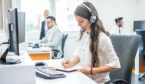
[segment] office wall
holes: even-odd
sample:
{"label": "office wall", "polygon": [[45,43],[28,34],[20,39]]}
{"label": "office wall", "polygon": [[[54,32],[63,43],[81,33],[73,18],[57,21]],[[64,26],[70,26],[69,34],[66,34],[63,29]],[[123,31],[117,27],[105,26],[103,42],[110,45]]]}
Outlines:
{"label": "office wall", "polygon": [[11,4],[12,2],[12,8],[18,8],[19,11],[21,11],[21,0],[12,0]]}
{"label": "office wall", "polygon": [[135,20],[145,20],[145,9],[144,11],[145,7],[145,0],[136,0],[136,4],[135,15],[136,13],[135,17],[136,15]]}
{"label": "office wall", "polygon": [[102,19],[103,22],[105,27],[108,31],[115,25],[115,21],[113,20],[117,17],[121,17],[120,16],[124,17],[124,26],[130,34],[131,32],[132,34],[133,26],[133,20],[135,19],[135,15],[136,11],[135,12],[137,5],[136,1],[137,2],[142,0],[91,0],[91,2],[93,2],[97,9],[101,19]]}
{"label": "office wall", "polygon": [[0,0],[0,29],[6,28],[5,27],[5,18],[7,17],[7,13],[8,9],[10,9],[12,6],[12,0]]}
{"label": "office wall", "polygon": [[3,16],[2,7],[2,0],[0,0],[0,30],[1,30],[3,26],[3,22],[2,21],[3,17],[1,16]]}

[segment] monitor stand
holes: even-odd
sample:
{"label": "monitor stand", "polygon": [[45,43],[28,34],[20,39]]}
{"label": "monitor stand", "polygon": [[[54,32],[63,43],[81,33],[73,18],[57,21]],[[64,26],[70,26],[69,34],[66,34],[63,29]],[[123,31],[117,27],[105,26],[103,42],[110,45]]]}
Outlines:
{"label": "monitor stand", "polygon": [[21,59],[20,56],[19,56],[12,52],[8,52],[6,59],[6,63],[9,64],[16,64],[21,63]]}
{"label": "monitor stand", "polygon": [[0,59],[0,64],[17,64],[22,62],[22,59],[21,56],[22,58],[21,54],[22,56],[25,52],[26,51],[21,51],[20,54],[20,56],[19,56],[12,52],[9,52],[9,50],[7,48],[4,53],[2,55]]}

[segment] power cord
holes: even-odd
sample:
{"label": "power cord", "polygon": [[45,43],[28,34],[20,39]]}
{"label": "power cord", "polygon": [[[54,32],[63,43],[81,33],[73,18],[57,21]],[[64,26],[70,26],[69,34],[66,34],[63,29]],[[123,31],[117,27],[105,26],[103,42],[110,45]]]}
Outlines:
{"label": "power cord", "polygon": [[0,58],[2,54],[3,46],[1,45],[5,44],[9,44],[9,42],[4,42],[0,44]]}
{"label": "power cord", "polygon": [[5,44],[9,44],[9,42],[4,42],[0,44],[1,45]]}

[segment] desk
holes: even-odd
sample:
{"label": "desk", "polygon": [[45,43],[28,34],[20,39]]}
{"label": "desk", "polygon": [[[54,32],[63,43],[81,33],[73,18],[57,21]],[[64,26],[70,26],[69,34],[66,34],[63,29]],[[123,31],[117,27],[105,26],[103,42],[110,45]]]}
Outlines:
{"label": "desk", "polygon": [[[36,76],[36,84],[96,84],[96,82],[95,82],[91,79],[82,73],[77,71],[78,72],[65,73],[65,72],[63,73],[67,76],[65,78],[53,79],[44,79]],[[54,67],[60,67],[61,65],[61,60],[49,60],[47,61],[43,61],[45,62],[49,65],[47,66]],[[33,61],[36,62],[38,61]]]}
{"label": "desk", "polygon": [[37,77],[36,78],[36,84],[97,84],[95,82],[80,72],[71,72],[73,73],[68,73],[64,74],[67,76],[64,78],[56,79],[52,79],[50,80],[44,79]]}
{"label": "desk", "polygon": [[32,60],[46,60],[51,59],[51,49],[49,47],[39,48],[34,48],[28,47],[28,52]]}
{"label": "desk", "polygon": [[36,84],[35,81],[36,83],[35,78],[35,67],[29,56],[27,52],[21,52],[19,58],[21,59],[21,63],[17,64],[0,64],[0,84]]}

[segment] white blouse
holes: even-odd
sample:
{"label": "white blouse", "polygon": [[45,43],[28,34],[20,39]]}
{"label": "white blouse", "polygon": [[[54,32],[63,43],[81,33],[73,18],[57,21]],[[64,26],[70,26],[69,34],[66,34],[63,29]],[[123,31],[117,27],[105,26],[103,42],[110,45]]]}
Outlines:
{"label": "white blouse", "polygon": [[[100,66],[107,65],[113,68],[118,68],[122,67],[120,65],[119,58],[117,56],[117,54],[116,54],[114,49],[110,38],[105,34],[101,32],[100,31],[99,38],[98,51],[98,55],[100,62]],[[75,56],[79,56],[80,58],[80,64],[83,66],[91,66],[91,60],[92,56],[90,50],[90,34],[87,34],[85,31],[81,39],[82,40],[79,40],[77,49],[75,51],[73,55]],[[93,79],[95,81],[96,81],[97,84],[105,84],[103,83],[109,80],[110,80],[109,73],[110,72],[106,73],[97,74],[93,76],[89,75],[89,77]]]}

